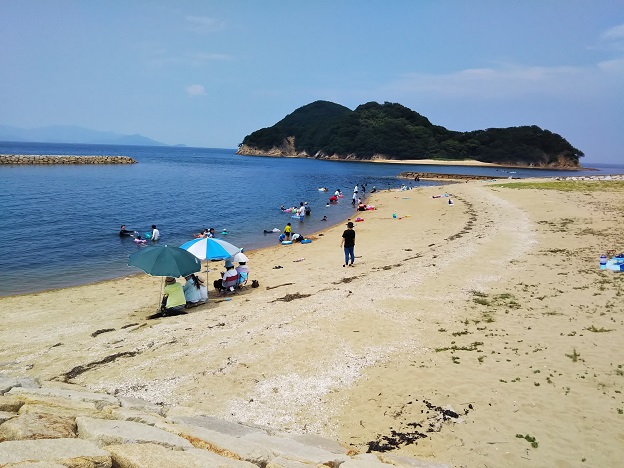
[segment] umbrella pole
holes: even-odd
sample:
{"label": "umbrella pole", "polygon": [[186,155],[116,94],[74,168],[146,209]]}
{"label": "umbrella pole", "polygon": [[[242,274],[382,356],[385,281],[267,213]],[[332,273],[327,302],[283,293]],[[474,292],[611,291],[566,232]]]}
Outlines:
{"label": "umbrella pole", "polygon": [[163,276],[162,279],[160,286],[158,298],[158,302],[157,311],[161,311],[162,299],[163,286],[165,278]]}

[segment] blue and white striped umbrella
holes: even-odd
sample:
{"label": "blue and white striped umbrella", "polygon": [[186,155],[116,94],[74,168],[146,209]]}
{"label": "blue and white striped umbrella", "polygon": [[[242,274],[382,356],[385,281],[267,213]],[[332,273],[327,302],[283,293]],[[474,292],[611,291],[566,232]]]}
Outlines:
{"label": "blue and white striped umbrella", "polygon": [[179,247],[191,253],[200,260],[216,260],[229,258],[242,250],[242,249],[220,239],[212,238],[199,238],[186,242]]}

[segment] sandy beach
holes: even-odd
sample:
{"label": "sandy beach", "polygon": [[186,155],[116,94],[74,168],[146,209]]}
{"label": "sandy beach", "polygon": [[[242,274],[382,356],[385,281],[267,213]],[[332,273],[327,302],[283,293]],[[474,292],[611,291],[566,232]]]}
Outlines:
{"label": "sandy beach", "polygon": [[[461,466],[618,466],[624,453],[624,306],[624,274],[598,268],[598,256],[608,250],[624,250],[620,225],[624,208],[624,191],[561,191],[499,187],[496,182],[475,182],[373,194],[369,201],[377,210],[353,213],[365,219],[356,223],[356,266],[344,268],[340,241],[344,224],[316,234],[311,244],[273,247],[249,252],[251,277],[260,281],[259,289],[249,287],[225,300],[210,289],[210,303],[191,309],[187,315],[148,320],[158,304],[163,279],[140,274],[95,284],[0,299],[0,369],[3,375],[24,375],[70,382],[113,394],[139,397],[156,403],[185,405],[196,412],[296,433],[312,433],[332,438],[359,453],[373,446],[394,446],[394,453]],[[222,262],[211,262],[208,273],[210,284],[222,269]],[[454,204],[432,195],[450,192]]]}
{"label": "sandy beach", "polygon": [[413,160],[403,160],[381,159],[374,159],[370,162],[384,163],[399,164],[434,165],[449,166],[465,166],[496,167],[505,167],[502,164],[488,163],[475,160],[455,160],[457,161],[449,160],[423,159]]}

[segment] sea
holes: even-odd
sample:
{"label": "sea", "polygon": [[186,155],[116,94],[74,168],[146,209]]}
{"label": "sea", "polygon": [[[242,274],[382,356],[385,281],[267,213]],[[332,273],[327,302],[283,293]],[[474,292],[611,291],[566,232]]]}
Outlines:
{"label": "sea", "polygon": [[[120,225],[143,234],[155,223],[161,234],[160,245],[180,246],[205,228],[214,227],[218,236],[239,247],[250,250],[278,244],[278,234],[265,234],[264,230],[283,229],[287,222],[293,222],[293,232],[308,235],[355,216],[351,201],[354,185],[365,184],[369,192],[375,186],[378,190],[397,189],[406,181],[395,178],[399,172],[406,171],[508,176],[521,178],[624,173],[624,165],[592,165],[595,170],[579,171],[452,166],[407,165],[316,160],[312,159],[237,156],[234,149],[202,148],[159,146],[155,147],[46,143],[0,142],[0,154],[71,155],[119,155],[133,157],[139,163],[128,165],[0,165],[0,296],[20,294],[89,283],[123,276],[141,271],[127,265],[129,255],[141,248],[131,238],[118,236]],[[308,202],[313,212],[302,222],[281,211],[280,207],[299,206],[299,202]],[[338,204],[327,207],[328,198],[338,187],[345,195]],[[411,187],[440,184],[432,181],[411,182]],[[318,191],[325,186],[329,192]]]}

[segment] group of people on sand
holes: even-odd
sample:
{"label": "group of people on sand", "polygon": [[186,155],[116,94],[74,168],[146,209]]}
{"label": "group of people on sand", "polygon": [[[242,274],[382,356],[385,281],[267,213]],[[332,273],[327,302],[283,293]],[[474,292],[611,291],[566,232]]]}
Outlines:
{"label": "group of people on sand", "polygon": [[222,293],[233,292],[237,289],[245,285],[247,282],[250,270],[246,262],[238,262],[238,266],[234,268],[234,263],[229,259],[224,262],[225,269],[220,279],[214,281],[213,285],[215,289]]}
{"label": "group of people on sand", "polygon": [[[175,315],[183,313],[187,309],[195,307],[205,303],[208,299],[208,290],[203,280],[193,273],[184,277],[185,281],[184,286],[173,277],[167,277],[165,280],[165,286],[161,306],[161,313],[164,315]],[[246,284],[249,276],[249,268],[246,262],[238,262],[238,266],[234,268],[234,263],[228,258],[224,264],[225,270],[221,275],[220,279],[214,281],[213,285],[216,290],[223,294],[228,292],[232,292]]]}
{"label": "group of people on sand", "polygon": [[[283,233],[278,237],[278,242],[288,241],[297,242],[301,242],[306,239],[304,236],[298,233],[292,233],[292,226],[290,222],[285,226]],[[327,220],[326,215],[323,220],[325,221]]]}
{"label": "group of people on sand", "polygon": [[175,277],[167,277],[165,280],[165,286],[161,306],[161,312],[165,315],[170,314],[183,313],[184,309],[195,307],[206,302],[208,298],[207,287],[199,277],[194,274],[185,276],[185,284],[178,283]]}

